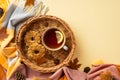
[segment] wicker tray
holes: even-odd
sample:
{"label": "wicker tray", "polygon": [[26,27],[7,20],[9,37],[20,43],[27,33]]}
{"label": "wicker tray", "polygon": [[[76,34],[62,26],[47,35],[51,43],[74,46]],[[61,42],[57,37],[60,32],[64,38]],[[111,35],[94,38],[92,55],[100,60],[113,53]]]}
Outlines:
{"label": "wicker tray", "polygon": [[[19,55],[24,63],[31,68],[38,71],[45,73],[54,72],[63,66],[67,66],[73,55],[75,50],[76,45],[75,40],[73,33],[70,28],[68,24],[67,24],[62,20],[61,19],[54,16],[46,15],[45,16],[33,17],[24,22],[18,31],[16,39],[17,49],[19,53]],[[27,45],[26,44],[26,40],[29,40],[29,37],[28,38],[28,39],[27,39],[25,35],[31,36],[30,35],[28,32],[32,31],[36,32],[40,32],[39,33],[40,38],[39,39],[41,40],[41,37],[44,31],[49,27],[51,27],[52,26],[56,26],[60,28],[64,31],[66,37],[66,41],[65,45],[69,48],[68,49],[67,51],[61,48],[60,50],[56,51],[51,51],[45,48],[42,44],[41,41],[39,42],[39,46],[40,44],[41,46],[38,48],[42,51],[39,56],[38,53],[36,57],[36,55],[32,53],[29,53],[29,51],[33,50],[33,47],[29,47],[33,44]],[[30,34],[34,36],[33,34],[32,33]],[[38,59],[36,60],[37,56],[38,57]],[[32,59],[31,57],[32,55]]]}

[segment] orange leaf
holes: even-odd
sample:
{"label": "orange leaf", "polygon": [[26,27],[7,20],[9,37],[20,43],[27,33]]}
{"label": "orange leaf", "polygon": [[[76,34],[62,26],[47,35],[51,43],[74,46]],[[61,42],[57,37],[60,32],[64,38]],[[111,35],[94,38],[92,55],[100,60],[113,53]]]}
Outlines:
{"label": "orange leaf", "polygon": [[34,0],[26,0],[25,6],[35,5],[34,4]]}
{"label": "orange leaf", "polygon": [[0,41],[1,41],[8,37],[8,34],[6,32],[6,28],[1,28],[0,31]]}
{"label": "orange leaf", "polygon": [[100,79],[98,80],[114,80],[114,78],[108,70],[105,74],[103,71],[100,75]]}

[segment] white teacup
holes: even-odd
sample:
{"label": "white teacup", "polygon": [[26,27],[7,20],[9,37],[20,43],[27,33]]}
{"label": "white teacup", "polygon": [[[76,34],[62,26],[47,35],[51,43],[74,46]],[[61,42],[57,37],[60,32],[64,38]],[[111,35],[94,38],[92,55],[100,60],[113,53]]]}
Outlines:
{"label": "white teacup", "polygon": [[55,27],[51,27],[49,28],[48,28],[43,32],[42,37],[42,43],[45,47],[46,48],[49,50],[53,51],[60,50],[62,47],[64,50],[68,50],[68,48],[65,44],[66,40],[66,37],[62,29]]}

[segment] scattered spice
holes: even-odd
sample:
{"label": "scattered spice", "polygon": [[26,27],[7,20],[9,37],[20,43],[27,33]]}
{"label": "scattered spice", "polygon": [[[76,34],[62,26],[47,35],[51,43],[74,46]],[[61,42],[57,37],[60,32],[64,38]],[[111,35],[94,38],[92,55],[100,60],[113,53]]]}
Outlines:
{"label": "scattered spice", "polygon": [[60,60],[58,59],[54,59],[54,62],[57,66],[60,62]]}
{"label": "scattered spice", "polygon": [[90,71],[90,67],[85,67],[84,70],[85,73],[88,73]]}

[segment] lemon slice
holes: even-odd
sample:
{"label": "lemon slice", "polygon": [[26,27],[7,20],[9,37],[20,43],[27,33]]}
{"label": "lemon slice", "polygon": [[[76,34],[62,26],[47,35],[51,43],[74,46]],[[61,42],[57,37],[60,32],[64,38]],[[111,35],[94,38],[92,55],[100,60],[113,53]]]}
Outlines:
{"label": "lemon slice", "polygon": [[64,37],[63,38],[63,34],[59,31],[55,31],[57,39],[57,42],[58,44],[62,42]]}

